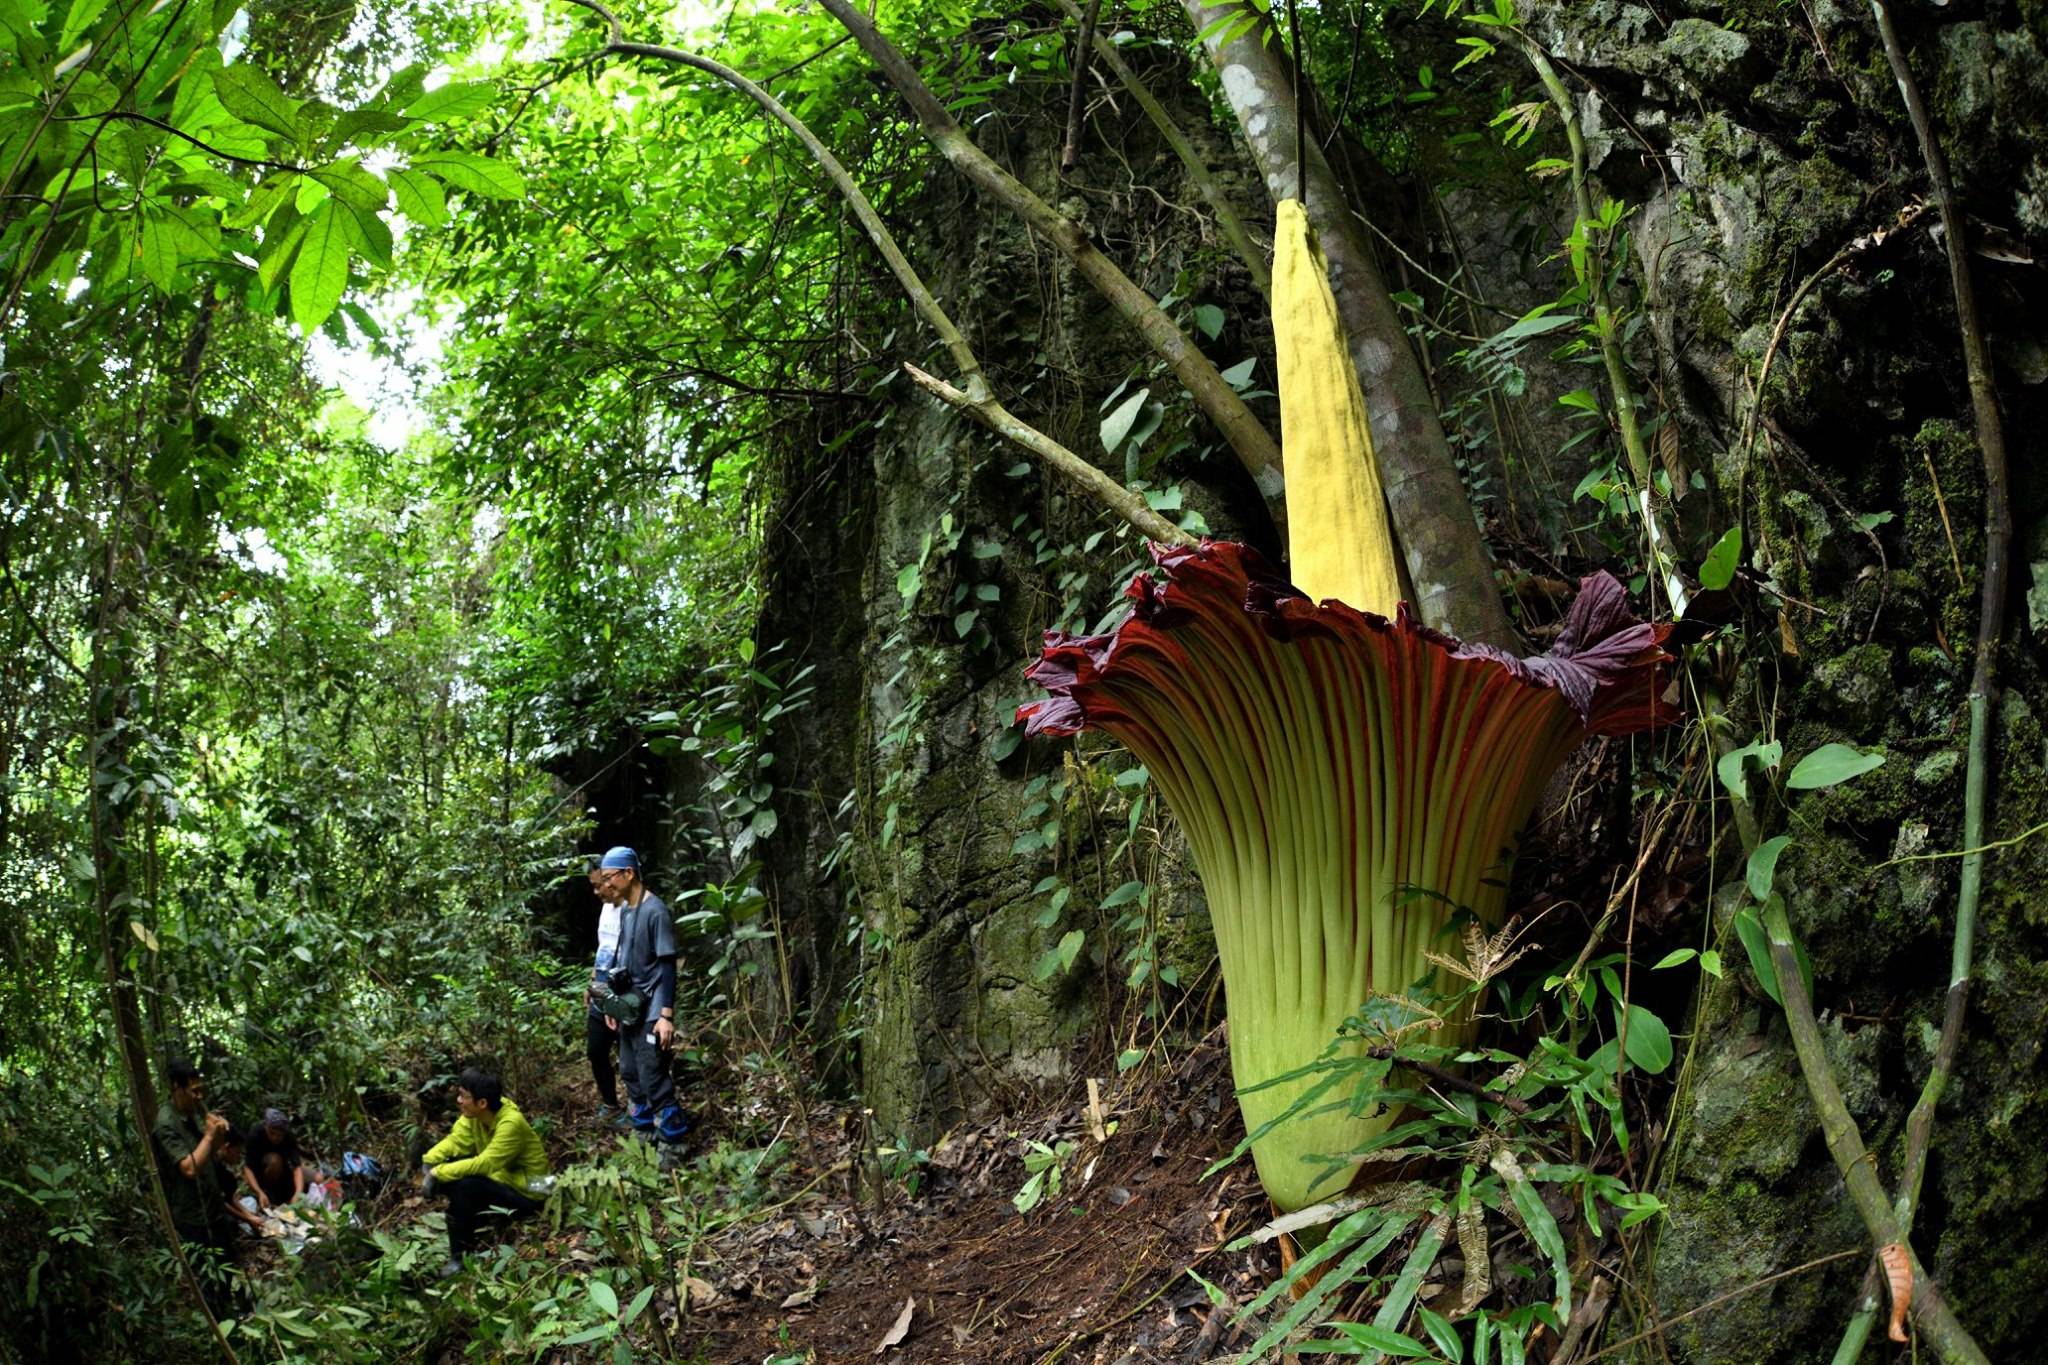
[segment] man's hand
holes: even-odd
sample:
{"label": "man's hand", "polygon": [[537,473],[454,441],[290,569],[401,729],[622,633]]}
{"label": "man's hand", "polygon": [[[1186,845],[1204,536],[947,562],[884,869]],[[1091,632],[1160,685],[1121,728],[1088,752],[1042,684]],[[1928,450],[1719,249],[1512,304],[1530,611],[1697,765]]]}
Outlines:
{"label": "man's hand", "polygon": [[205,1127],[207,1136],[217,1139],[227,1131],[229,1125],[226,1119],[218,1113],[209,1111],[206,1118]]}
{"label": "man's hand", "polygon": [[606,1029],[611,1032],[617,1032],[619,1025],[617,1020],[609,1015],[602,1015]]}
{"label": "man's hand", "polygon": [[438,1178],[431,1168],[422,1167],[421,1193],[425,1196],[431,1196],[435,1193],[439,1183]]}
{"label": "man's hand", "polygon": [[672,1022],[666,1018],[656,1018],[653,1027],[653,1032],[657,1046],[665,1052],[670,1046],[675,1031]]}

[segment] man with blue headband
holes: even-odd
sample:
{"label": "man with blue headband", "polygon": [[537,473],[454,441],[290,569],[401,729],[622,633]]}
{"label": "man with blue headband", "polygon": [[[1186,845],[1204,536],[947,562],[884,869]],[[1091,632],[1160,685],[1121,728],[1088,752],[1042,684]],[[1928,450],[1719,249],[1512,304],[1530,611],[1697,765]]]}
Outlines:
{"label": "man with blue headband", "polygon": [[669,1072],[669,1050],[673,1042],[677,948],[670,908],[642,883],[638,855],[629,847],[619,846],[606,851],[599,863],[600,890],[621,904],[613,991],[621,997],[639,996],[640,1007],[619,1020],[621,1058],[632,1100],[628,1111],[637,1135],[668,1145],[679,1143],[688,1129]]}

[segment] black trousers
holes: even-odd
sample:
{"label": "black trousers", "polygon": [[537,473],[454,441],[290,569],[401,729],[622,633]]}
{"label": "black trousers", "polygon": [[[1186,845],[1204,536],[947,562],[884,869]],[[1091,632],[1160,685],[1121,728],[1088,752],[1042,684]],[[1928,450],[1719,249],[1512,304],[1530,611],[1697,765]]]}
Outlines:
{"label": "black trousers", "polygon": [[596,1087],[603,1102],[616,1109],[619,1105],[615,1068],[618,1052],[619,1033],[606,1027],[606,1016],[586,1010],[586,1050]]}
{"label": "black trousers", "polygon": [[479,1227],[485,1223],[502,1224],[529,1217],[540,1210],[542,1203],[521,1191],[485,1176],[466,1176],[445,1186],[448,1199],[446,1221],[452,1258],[460,1258],[473,1249]]}

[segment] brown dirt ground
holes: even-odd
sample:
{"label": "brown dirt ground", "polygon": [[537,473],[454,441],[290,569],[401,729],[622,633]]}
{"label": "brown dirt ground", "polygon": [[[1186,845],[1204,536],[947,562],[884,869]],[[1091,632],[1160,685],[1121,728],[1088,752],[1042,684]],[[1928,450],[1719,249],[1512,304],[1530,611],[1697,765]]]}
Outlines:
{"label": "brown dirt ground", "polygon": [[[1185,1059],[1169,1081],[1102,1113],[1119,1125],[1105,1143],[1095,1140],[1085,1101],[1026,1124],[996,1122],[953,1135],[935,1149],[916,1200],[891,1185],[878,1212],[870,1188],[856,1205],[842,1172],[835,1193],[723,1237],[688,1275],[693,1310],[671,1327],[678,1357],[711,1365],[759,1365],[780,1355],[821,1365],[878,1360],[888,1365],[967,1361],[999,1365],[1118,1365],[1207,1359],[1228,1349],[1232,1334],[1213,1315],[1206,1293],[1183,1272],[1191,1267],[1241,1301],[1278,1273],[1270,1247],[1230,1253],[1223,1244],[1263,1222],[1267,1206],[1246,1163],[1204,1181],[1201,1174],[1241,1136],[1222,1049],[1213,1041]],[[1075,1141],[1062,1194],[1021,1215],[1010,1201],[1026,1177],[1020,1156],[1026,1139]],[[908,1306],[910,1323],[898,1344],[879,1349]]]}

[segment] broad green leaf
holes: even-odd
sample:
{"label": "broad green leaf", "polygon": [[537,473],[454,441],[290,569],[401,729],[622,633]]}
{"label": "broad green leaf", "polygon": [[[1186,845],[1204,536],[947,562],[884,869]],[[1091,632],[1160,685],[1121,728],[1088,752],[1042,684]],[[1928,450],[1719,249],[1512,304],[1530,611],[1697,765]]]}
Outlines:
{"label": "broad green leaf", "polygon": [[619,1311],[619,1303],[616,1293],[608,1283],[600,1279],[592,1279],[589,1283],[589,1296],[593,1305],[607,1318],[617,1318]]}
{"label": "broad green leaf", "polygon": [[351,145],[366,149],[390,141],[390,136],[412,126],[412,120],[379,109],[356,109],[341,113],[322,144],[331,150],[338,150]]}
{"label": "broad green leaf", "polygon": [[1226,315],[1223,309],[1215,305],[1205,304],[1196,306],[1193,312],[1193,320],[1200,331],[1208,340],[1214,340],[1220,333],[1226,321]]}
{"label": "broad green leaf", "polygon": [[219,99],[229,112],[242,121],[295,140],[301,135],[299,103],[284,95],[268,75],[253,65],[241,63],[210,72]]}
{"label": "broad green leaf", "polygon": [[1792,841],[1791,836],[1781,835],[1766,841],[1754,850],[1747,861],[1746,882],[1752,896],[1759,902],[1767,900],[1772,890],[1776,865],[1781,854]]}
{"label": "broad green leaf", "polygon": [[1669,1030],[1657,1015],[1641,1006],[1631,1003],[1627,1008],[1627,1026],[1626,1051],[1629,1061],[1651,1076],[1661,1074],[1673,1060],[1673,1045]]}
{"label": "broad green leaf", "polygon": [[320,206],[307,220],[306,233],[290,276],[291,307],[294,319],[309,335],[334,311],[346,290],[355,235],[352,216],[346,205],[332,200]]}
{"label": "broad green leaf", "polygon": [[287,207],[284,211],[291,216],[287,225],[266,231],[258,272],[259,280],[266,291],[274,291],[304,240],[308,227],[308,220],[295,214],[297,210]]}
{"label": "broad green leaf", "polygon": [[411,159],[411,168],[432,174],[452,187],[489,199],[514,200],[524,198],[526,191],[525,182],[519,173],[509,165],[485,156],[466,153],[441,152],[418,155]]}
{"label": "broad green leaf", "polygon": [[1805,790],[1825,789],[1851,779],[1882,765],[1885,756],[1881,753],[1860,751],[1848,745],[1830,742],[1800,760],[1786,780],[1787,788]]}
{"label": "broad green leaf", "polygon": [[1242,390],[1249,384],[1258,359],[1253,357],[1222,371],[1221,376],[1233,389]]}
{"label": "broad green leaf", "polygon": [[1116,1063],[1119,1073],[1126,1072],[1143,1060],[1145,1053],[1142,1049],[1128,1049],[1120,1052]]}
{"label": "broad green leaf", "polygon": [[56,46],[58,51],[68,54],[85,35],[107,6],[108,0],[74,0],[60,31]]}
{"label": "broad green leaf", "polygon": [[1114,909],[1138,900],[1143,896],[1147,885],[1143,881],[1131,880],[1122,884],[1109,894],[1101,903],[1101,909]]}
{"label": "broad green leaf", "polygon": [[1115,454],[1151,397],[1148,390],[1141,389],[1128,397],[1100,424],[1099,435],[1106,454]]}
{"label": "broad green leaf", "polygon": [[1746,907],[1735,916],[1734,926],[1758,982],[1770,1000],[1782,1006],[1782,997],[1774,964],[1770,956],[1768,939],[1754,907]]}
{"label": "broad green leaf", "polygon": [[137,250],[138,262],[144,277],[166,294],[175,292],[180,255],[171,230],[160,213],[146,210],[142,215]]}
{"label": "broad green leaf", "polygon": [[1727,588],[1739,566],[1742,544],[1742,535],[1740,526],[1731,526],[1714,545],[1700,566],[1699,577],[1703,589],[1714,591]]}
{"label": "broad green leaf", "polygon": [[1782,745],[1776,741],[1753,743],[1724,755],[1717,761],[1716,772],[1724,787],[1737,799],[1744,799],[1746,795],[1745,765],[1747,760],[1754,759],[1759,767],[1765,771],[1774,770],[1782,759]]}
{"label": "broad green leaf", "polygon": [[417,97],[403,107],[402,112],[408,118],[424,122],[440,122],[467,117],[490,107],[498,97],[497,87],[489,82],[446,84]]}
{"label": "broad green leaf", "polygon": [[621,1318],[622,1325],[630,1325],[646,1309],[654,1294],[655,1286],[651,1284],[642,1288],[626,1309]]}
{"label": "broad green leaf", "polygon": [[1697,950],[1690,948],[1680,948],[1670,952],[1653,965],[1653,970],[1660,970],[1682,965],[1698,956]]}
{"label": "broad green leaf", "polygon": [[380,212],[386,207],[391,193],[384,181],[361,167],[354,157],[309,172],[311,176],[353,207],[370,212]]}
{"label": "broad green leaf", "polygon": [[411,220],[423,226],[441,226],[449,221],[445,193],[440,183],[424,173],[408,168],[387,171],[386,178],[395,197],[398,210]]}

